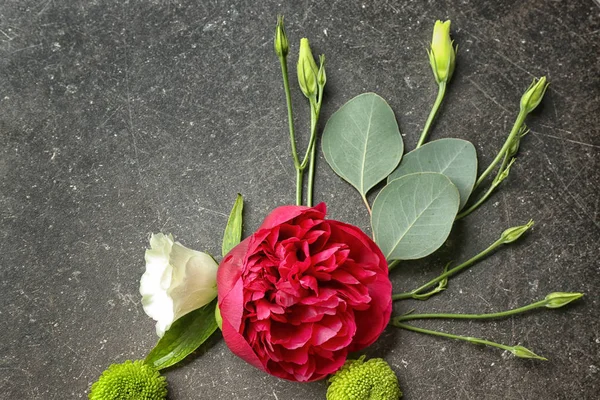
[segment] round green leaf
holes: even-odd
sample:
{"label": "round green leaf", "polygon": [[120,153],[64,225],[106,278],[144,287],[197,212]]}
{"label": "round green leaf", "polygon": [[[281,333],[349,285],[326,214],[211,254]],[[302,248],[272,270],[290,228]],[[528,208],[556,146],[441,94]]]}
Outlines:
{"label": "round green leaf", "polygon": [[458,189],[460,196],[460,202],[459,209],[462,209],[466,203],[473,189],[477,176],[477,156],[475,148],[471,142],[465,140],[452,138],[446,138],[430,142],[417,149],[416,149],[405,155],[401,163],[398,167],[388,178],[388,182],[406,175],[418,172],[437,172],[446,175]]}
{"label": "round green leaf", "polygon": [[392,110],[383,98],[373,93],[366,93],[353,98],[341,107],[328,121],[324,130],[322,140],[322,147],[325,158],[331,167],[337,174],[356,188],[364,198],[368,191],[390,174],[399,163],[403,152],[403,143],[395,116]]}
{"label": "round green leaf", "polygon": [[422,258],[437,250],[444,242],[450,233],[459,205],[459,194],[455,185],[444,174],[429,172],[423,172],[406,175],[392,181],[382,189],[373,203],[372,216],[372,225],[375,241],[381,249],[387,260],[405,260]]}

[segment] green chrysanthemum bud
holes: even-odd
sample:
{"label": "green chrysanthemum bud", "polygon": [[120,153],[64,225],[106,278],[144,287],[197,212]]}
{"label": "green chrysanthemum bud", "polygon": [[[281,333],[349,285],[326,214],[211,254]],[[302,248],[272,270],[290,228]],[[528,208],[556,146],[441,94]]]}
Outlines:
{"label": "green chrysanthemum bud", "polygon": [[532,219],[526,225],[509,228],[505,230],[502,234],[500,239],[502,240],[503,244],[511,243],[517,240],[529,229],[533,226],[534,222]]}
{"label": "green chrysanthemum bud", "polygon": [[113,364],[106,370],[102,374],[98,380],[92,386],[89,395],[89,400],[161,400],[166,399],[167,393],[167,383],[165,378],[153,367],[139,360],[133,362],[129,360],[121,364]]}
{"label": "green chrysanthemum bud", "polygon": [[557,292],[548,294],[545,298],[546,302],[545,307],[550,308],[559,308],[568,304],[573,301],[577,300],[582,297],[583,297],[584,293],[575,293]]}
{"label": "green chrysanthemum bud", "polygon": [[450,37],[450,19],[444,22],[437,20],[434,26],[431,47],[428,52],[430,63],[432,69],[437,83],[447,82],[451,79],[455,65],[455,54],[456,50],[453,46],[453,42]]}
{"label": "green chrysanthemum bud", "polygon": [[278,16],[278,18],[275,35],[274,42],[274,46],[276,54],[280,57],[286,57],[289,50],[289,46],[284,27],[284,20],[283,16]]}
{"label": "green chrysanthemum bud", "polygon": [[527,90],[523,95],[521,99],[520,107],[522,112],[530,113],[532,111],[539,105],[542,99],[549,84],[548,84],[545,76],[539,79],[535,78],[532,83]]}
{"label": "green chrysanthemum bud", "polygon": [[358,360],[347,360],[343,367],[329,378],[330,385],[327,392],[327,400],[398,400],[402,395],[397,378],[394,372],[384,360],[380,358],[375,358],[364,362],[365,356],[361,356]]}
{"label": "green chrysanthemum bud", "polygon": [[299,85],[304,95],[309,99],[315,96],[317,92],[317,80],[319,71],[311,51],[309,42],[307,38],[301,38],[299,56],[297,66],[297,72]]}

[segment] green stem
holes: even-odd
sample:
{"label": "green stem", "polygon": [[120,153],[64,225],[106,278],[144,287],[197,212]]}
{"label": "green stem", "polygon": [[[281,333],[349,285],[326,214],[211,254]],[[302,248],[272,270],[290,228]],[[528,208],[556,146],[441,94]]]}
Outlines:
{"label": "green stem", "polygon": [[401,260],[392,260],[388,265],[388,267],[390,271],[392,270],[399,265],[400,261]]}
{"label": "green stem", "polygon": [[319,86],[318,99],[310,99],[311,117],[311,134],[308,148],[301,166],[301,168],[305,168],[307,160],[309,164],[308,179],[307,205],[312,207],[313,197],[315,162],[316,149],[317,129],[318,119],[319,119],[322,101],[323,88]]}
{"label": "green stem", "polygon": [[279,57],[281,68],[286,99],[288,115],[289,132],[290,136],[290,140],[292,155],[294,162],[295,168],[298,169],[300,165],[297,153],[295,137],[295,133],[293,117],[292,106],[291,93],[289,83],[288,73],[287,66],[287,61],[285,57]]}
{"label": "green stem", "polygon": [[419,140],[416,146],[417,149],[422,146],[426,140],[428,134],[432,123],[436,115],[444,97],[446,89],[446,82],[441,81],[438,86],[438,92],[437,97],[431,110],[422,132]]}
{"label": "green stem", "polygon": [[502,318],[525,312],[538,308],[545,307],[548,301],[544,299],[528,305],[521,307],[501,312],[481,314],[465,314],[443,313],[412,314],[405,315],[394,318],[394,321],[399,322],[421,319],[489,319]]}
{"label": "green stem", "polygon": [[512,352],[513,351],[513,347],[482,339],[472,337],[468,337],[451,334],[437,331],[420,328],[394,321],[392,321],[391,324],[399,328],[420,333],[443,337],[458,340],[466,341],[470,343],[490,346],[493,347]]}
{"label": "green stem", "polygon": [[316,146],[313,146],[311,153],[309,165],[308,176],[308,184],[307,201],[307,205],[312,208],[313,196],[314,177],[315,165],[315,160]]}
{"label": "green stem", "polygon": [[392,295],[393,301],[411,298],[418,299],[418,294],[423,291],[431,287],[444,279],[453,275],[472,265],[492,252],[498,247],[503,244],[503,239],[499,239],[487,248],[475,256],[461,264],[445,272],[423,285],[413,291]]}
{"label": "green stem", "polygon": [[303,180],[303,170],[299,169],[296,169],[296,205],[302,205]]}
{"label": "green stem", "polygon": [[520,111],[516,119],[512,129],[503,146],[494,159],[484,172],[480,175],[475,184],[473,190],[475,190],[491,172],[500,161],[507,151],[514,137],[519,133],[527,115],[527,111]]}
{"label": "green stem", "polygon": [[486,192],[473,204],[465,210],[460,213],[455,217],[455,222],[467,216],[474,211],[485,202],[497,187],[500,183],[499,178],[502,173],[507,167],[509,164],[509,156],[508,152],[505,152],[502,164],[497,173],[492,183]]}

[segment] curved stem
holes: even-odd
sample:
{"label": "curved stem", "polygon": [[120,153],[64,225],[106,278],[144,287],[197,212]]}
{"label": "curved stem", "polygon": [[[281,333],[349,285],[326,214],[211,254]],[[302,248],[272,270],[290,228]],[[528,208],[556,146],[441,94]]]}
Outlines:
{"label": "curved stem", "polygon": [[394,321],[399,322],[420,319],[489,319],[502,318],[529,311],[538,308],[544,307],[549,302],[545,299],[525,306],[501,312],[481,314],[465,314],[443,313],[412,314],[405,315],[394,318]]}
{"label": "curved stem", "polygon": [[399,328],[420,333],[443,337],[452,339],[465,341],[474,344],[486,345],[508,351],[519,357],[526,358],[532,358],[542,360],[547,360],[546,358],[538,356],[534,353],[529,351],[524,352],[525,349],[518,346],[509,346],[494,342],[478,338],[461,336],[427,329],[420,328],[394,321],[390,324]]}
{"label": "curved stem", "polygon": [[488,189],[483,196],[480,197],[475,203],[465,210],[460,213],[455,217],[455,221],[457,221],[467,216],[474,211],[482,204],[485,202],[495,189],[497,186],[497,184],[493,183]]}
{"label": "curved stem", "polygon": [[496,156],[492,162],[481,175],[480,175],[475,184],[473,190],[475,190],[491,172],[507,151],[514,137],[519,133],[527,115],[527,111],[520,111],[514,124],[512,129],[503,146]]}
{"label": "curved stem", "polygon": [[417,149],[422,146],[426,140],[428,134],[432,123],[436,115],[444,97],[446,88],[446,82],[440,82],[438,86],[438,93],[435,101],[424,127],[419,140],[416,146]]}
{"label": "curved stem", "polygon": [[292,155],[294,162],[295,168],[298,169],[300,165],[297,153],[295,137],[295,133],[293,117],[292,106],[291,93],[289,83],[288,73],[287,66],[287,62],[285,57],[279,57],[281,68],[283,80],[285,94],[288,114],[288,120],[290,139],[291,149]]}
{"label": "curved stem", "polygon": [[444,279],[449,277],[472,265],[492,252],[498,247],[503,244],[503,240],[499,239],[487,248],[475,256],[461,264],[445,272],[423,285],[413,291],[397,294],[393,294],[392,297],[393,301],[411,298],[418,299],[418,294],[423,291],[431,287]]}
{"label": "curved stem", "polygon": [[392,260],[388,265],[388,267],[390,271],[392,270],[399,265],[400,261],[401,260]]}

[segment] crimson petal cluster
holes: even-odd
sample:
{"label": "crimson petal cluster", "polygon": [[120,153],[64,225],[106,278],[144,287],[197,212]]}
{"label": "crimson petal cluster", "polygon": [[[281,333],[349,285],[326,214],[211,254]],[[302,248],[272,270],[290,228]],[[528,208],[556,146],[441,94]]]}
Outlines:
{"label": "crimson petal cluster", "polygon": [[357,227],[337,221],[325,219],[326,205],[322,203],[314,207],[285,206],[275,209],[256,232],[233,249],[223,260],[219,268],[217,280],[220,311],[223,319],[223,335],[227,344],[234,353],[258,368],[281,378],[303,382],[319,380],[334,372],[343,365],[349,352],[365,348],[377,339],[389,321],[391,310],[391,287],[385,258],[375,243]]}

